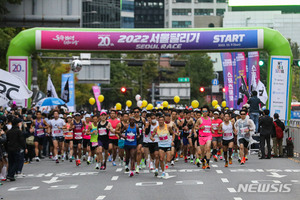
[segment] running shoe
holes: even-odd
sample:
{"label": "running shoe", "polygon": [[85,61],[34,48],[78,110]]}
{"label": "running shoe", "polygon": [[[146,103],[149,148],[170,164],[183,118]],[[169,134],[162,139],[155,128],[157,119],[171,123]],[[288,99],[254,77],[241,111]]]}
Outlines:
{"label": "running shoe", "polygon": [[210,165],[208,164],[207,163],[206,169],[210,169]]}
{"label": "running shoe", "polygon": [[229,164],[232,165],[232,158],[229,158]]}
{"label": "running shoe", "polygon": [[87,161],[87,165],[90,165],[92,163],[89,161]]}
{"label": "running shoe", "polygon": [[155,169],[154,168],[153,162],[150,162],[150,168],[149,166],[150,170],[151,170]]}
{"label": "running shoe", "polygon": [[106,170],[106,165],[105,163],[102,167],[102,170]]}
{"label": "running shoe", "polygon": [[245,164],[245,157],[241,160],[240,164],[243,165]]}
{"label": "running shoe", "polygon": [[220,160],[223,160],[223,156],[220,156]]}
{"label": "running shoe", "polygon": [[195,162],[198,168],[199,166],[200,168],[200,161],[198,157]]}
{"label": "running shoe", "polygon": [[165,172],[162,172],[161,178],[165,178],[166,176]]}
{"label": "running shoe", "polygon": [[72,162],[73,161],[72,157],[70,157],[69,162]]}
{"label": "running shoe", "polygon": [[140,169],[137,165],[135,173],[138,174],[139,174]]}
{"label": "running shoe", "polygon": [[168,164],[166,164],[165,167],[165,169],[168,169]]}
{"label": "running shoe", "polygon": [[186,156],[185,156],[184,160],[185,162],[186,164],[188,160]]}
{"label": "running shoe", "polygon": [[112,163],[113,166],[116,166],[116,164],[114,160]]}
{"label": "running shoe", "polygon": [[129,172],[129,169],[127,165],[125,167],[125,171],[128,172]]}
{"label": "running shoe", "polygon": [[39,157],[35,157],[36,162],[39,162],[40,160],[40,158]]}
{"label": "running shoe", "polygon": [[133,177],[134,175],[133,171],[130,171],[129,176],[129,177]]}
{"label": "running shoe", "polygon": [[190,163],[194,163],[195,161],[196,160],[192,159],[191,158]]}
{"label": "running shoe", "polygon": [[202,162],[202,169],[206,169],[206,165],[205,162]]}
{"label": "running shoe", "polygon": [[175,162],[178,162],[179,161],[178,156],[176,159],[175,157]]}
{"label": "running shoe", "polygon": [[62,162],[64,162],[65,158],[65,156],[62,157]]}
{"label": "running shoe", "polygon": [[183,158],[183,155],[181,153],[180,158]]}
{"label": "running shoe", "polygon": [[86,156],[85,155],[82,157],[83,161],[86,161]]}
{"label": "running shoe", "polygon": [[59,161],[60,160],[56,159],[56,163],[59,163]]}
{"label": "running shoe", "polygon": [[111,162],[112,162],[111,154],[110,156],[109,154],[108,161]]}
{"label": "running shoe", "polygon": [[158,174],[158,169],[155,169],[155,172],[154,174],[157,178]]}
{"label": "running shoe", "polygon": [[248,157],[246,155],[245,160],[246,161],[248,161]]}
{"label": "running shoe", "polygon": [[217,162],[218,161],[218,157],[215,155],[213,155],[214,161]]}
{"label": "running shoe", "polygon": [[[99,167],[99,164],[97,162],[95,169],[97,170],[101,169]],[[102,166],[101,167],[102,169]]]}
{"label": "running shoe", "polygon": [[225,167],[228,167],[228,162],[226,161],[225,163]]}
{"label": "running shoe", "polygon": [[174,160],[171,161],[171,166],[174,166]]}

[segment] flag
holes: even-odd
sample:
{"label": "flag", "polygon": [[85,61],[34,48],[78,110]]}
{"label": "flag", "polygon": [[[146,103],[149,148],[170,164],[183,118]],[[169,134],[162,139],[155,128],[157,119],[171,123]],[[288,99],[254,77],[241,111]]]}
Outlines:
{"label": "flag", "polygon": [[47,97],[46,94],[41,91],[38,91],[34,98],[33,99],[32,103],[36,103],[43,99]]}
{"label": "flag", "polygon": [[0,95],[0,106],[6,104],[10,101],[14,99],[27,99],[31,97],[32,95],[32,91],[30,91],[23,80],[19,77],[8,72],[4,70],[0,69],[0,88],[1,86]]}
{"label": "flag", "polygon": [[69,93],[69,78],[68,78],[66,83],[65,84],[63,91],[62,89],[61,98],[64,102],[65,100],[65,103],[68,103],[70,99],[69,96],[70,96]]}
{"label": "flag", "polygon": [[236,72],[237,77],[236,84],[238,96],[237,105],[237,109],[241,109],[243,105],[247,103],[247,94],[245,97],[245,93],[247,89],[246,68],[246,60],[244,52],[237,52],[235,53],[236,59]]}
{"label": "flag", "polygon": [[52,82],[50,74],[48,74],[47,89],[47,97],[53,97],[58,98],[58,96],[56,92],[55,88]]}
{"label": "flag", "polygon": [[225,92],[225,96],[227,105],[229,108],[233,108],[234,106],[234,81],[232,61],[232,57],[231,53],[221,53],[221,58],[223,69],[224,84]]}
{"label": "flag", "polygon": [[266,102],[268,99],[268,97],[265,85],[259,80],[256,88],[254,89],[256,90],[258,94],[258,98],[265,104],[266,104]]}
{"label": "flag", "polygon": [[101,109],[101,105],[98,99],[99,95],[101,94],[99,86],[92,86],[92,87],[94,94],[98,110],[99,112]]}
{"label": "flag", "polygon": [[259,82],[260,78],[260,74],[259,57],[259,52],[255,51],[253,52],[248,52],[248,80],[249,90],[250,92],[256,90],[257,85]]}

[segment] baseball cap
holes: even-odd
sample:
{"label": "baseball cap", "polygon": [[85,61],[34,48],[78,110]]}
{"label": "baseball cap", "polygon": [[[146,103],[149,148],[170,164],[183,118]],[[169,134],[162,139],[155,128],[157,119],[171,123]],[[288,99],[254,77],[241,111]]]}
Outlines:
{"label": "baseball cap", "polygon": [[92,116],[90,114],[86,114],[85,117],[86,118],[90,118]]}
{"label": "baseball cap", "polygon": [[75,113],[74,116],[80,116],[82,114],[78,113]]}
{"label": "baseball cap", "polygon": [[106,115],[108,114],[104,111],[101,111],[100,116],[104,114],[105,115]]}

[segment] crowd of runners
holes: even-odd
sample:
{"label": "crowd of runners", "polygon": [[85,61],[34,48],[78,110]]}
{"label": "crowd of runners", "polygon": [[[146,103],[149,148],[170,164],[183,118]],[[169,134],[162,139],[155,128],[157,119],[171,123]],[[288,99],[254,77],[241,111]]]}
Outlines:
{"label": "crowd of runners", "polygon": [[[84,164],[93,166],[97,170],[104,170],[108,167],[119,165],[124,167],[131,177],[139,173],[141,169],[147,168],[153,172],[155,176],[159,176],[159,169],[161,169],[161,176],[165,177],[165,169],[173,165],[181,158],[187,163],[209,170],[211,160],[224,162],[224,166],[227,167],[235,162],[241,165],[245,164],[247,160],[248,148],[252,133],[255,132],[255,125],[248,115],[247,108],[240,110],[229,110],[223,111],[211,109],[207,105],[199,109],[188,108],[184,109],[164,109],[142,110],[137,107],[130,110],[117,111],[113,109],[98,111],[90,114],[84,111],[76,113],[68,113],[58,109],[54,109],[48,114],[33,110],[19,109],[0,110],[0,175],[2,180],[14,180],[15,174],[22,175],[23,162],[41,162],[43,158],[48,157],[58,164],[65,162],[72,162],[79,167]],[[10,159],[7,145],[10,141],[9,131],[15,128],[22,131],[23,135],[19,139],[20,143],[24,145],[24,149],[20,148],[20,153],[16,158],[18,163],[11,171],[7,164]],[[110,166],[106,162],[111,162]]]}

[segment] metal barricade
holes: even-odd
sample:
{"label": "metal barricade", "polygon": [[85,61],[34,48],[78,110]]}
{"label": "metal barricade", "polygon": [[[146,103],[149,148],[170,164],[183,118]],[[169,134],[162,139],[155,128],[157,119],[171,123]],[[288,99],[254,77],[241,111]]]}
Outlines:
{"label": "metal barricade", "polygon": [[298,154],[300,153],[300,120],[299,120],[294,119],[289,121],[289,126],[286,126],[287,134],[283,134],[285,135],[284,140],[284,145],[286,145],[286,139],[287,137],[291,137],[294,144],[294,151],[297,155]]}

